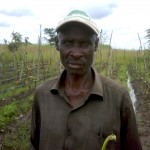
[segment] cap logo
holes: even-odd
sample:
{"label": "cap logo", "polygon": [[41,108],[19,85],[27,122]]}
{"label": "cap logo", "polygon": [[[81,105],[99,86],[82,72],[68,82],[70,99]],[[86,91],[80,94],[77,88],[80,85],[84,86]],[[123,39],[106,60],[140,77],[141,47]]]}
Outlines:
{"label": "cap logo", "polygon": [[79,17],[85,19],[90,20],[90,17],[82,11],[75,10],[71,12],[64,18],[67,19],[68,19],[72,17]]}
{"label": "cap logo", "polygon": [[59,22],[56,28],[56,31],[59,31],[60,28],[66,24],[72,22],[78,22],[83,24],[87,26],[94,31],[97,35],[99,34],[99,30],[98,30],[97,26],[90,17],[91,16],[89,16],[85,13],[82,11],[78,10],[74,10],[70,12],[64,19]]}

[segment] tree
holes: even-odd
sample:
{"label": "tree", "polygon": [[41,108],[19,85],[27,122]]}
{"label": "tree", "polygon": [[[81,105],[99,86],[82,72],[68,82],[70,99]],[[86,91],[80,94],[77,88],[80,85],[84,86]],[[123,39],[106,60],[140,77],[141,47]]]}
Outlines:
{"label": "tree", "polygon": [[44,37],[50,45],[53,45],[55,41],[56,32],[54,28],[46,28],[45,27],[44,32],[48,37],[49,38],[45,37]]}
{"label": "tree", "polygon": [[148,42],[149,48],[150,46],[150,28],[146,30],[147,34],[147,35],[144,37],[148,39],[147,44]]}
{"label": "tree", "polygon": [[24,39],[26,47],[29,42],[28,40],[29,38],[29,37],[25,37]]}
{"label": "tree", "polygon": [[15,42],[13,43],[18,42],[22,42],[22,35],[18,32],[14,32],[13,30],[12,35],[12,42]]}
{"label": "tree", "polygon": [[8,44],[8,49],[13,52],[19,50],[17,49],[21,46],[22,42],[22,35],[18,32],[14,32],[14,30],[11,34],[12,40],[11,39],[11,43]]}
{"label": "tree", "polygon": [[5,38],[4,40],[4,44],[7,45],[8,42]]}

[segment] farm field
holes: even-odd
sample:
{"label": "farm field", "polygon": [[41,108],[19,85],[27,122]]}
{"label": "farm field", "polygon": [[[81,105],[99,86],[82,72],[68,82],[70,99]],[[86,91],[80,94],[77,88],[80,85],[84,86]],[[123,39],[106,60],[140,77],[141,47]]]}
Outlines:
{"label": "farm field", "polygon": [[[33,94],[35,89],[37,85],[44,81],[58,76],[63,69],[59,59],[59,54],[53,46],[47,45],[36,45],[30,44],[27,46],[23,45],[16,51],[9,51],[6,45],[0,45],[0,150],[24,150],[28,149],[29,138],[30,128],[30,116],[32,104]],[[150,150],[150,118],[149,120],[150,112],[150,50],[122,50],[112,49],[108,46],[104,45],[100,45],[98,50],[95,54],[95,58],[93,66],[98,72],[106,76],[115,80],[120,83],[128,89],[127,83],[129,76],[136,96],[135,110],[137,122],[139,133],[143,148],[143,150]]]}

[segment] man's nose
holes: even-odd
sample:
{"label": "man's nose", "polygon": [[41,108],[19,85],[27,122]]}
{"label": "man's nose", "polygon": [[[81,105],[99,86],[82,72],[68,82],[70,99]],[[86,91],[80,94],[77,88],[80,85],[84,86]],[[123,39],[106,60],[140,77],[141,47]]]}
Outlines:
{"label": "man's nose", "polygon": [[75,58],[79,58],[83,56],[83,55],[80,48],[78,47],[77,49],[77,47],[73,49],[71,53],[71,56]]}
{"label": "man's nose", "polygon": [[79,43],[74,43],[73,47],[72,48],[71,56],[75,58],[79,58],[83,56],[82,52],[80,51],[82,51]]}

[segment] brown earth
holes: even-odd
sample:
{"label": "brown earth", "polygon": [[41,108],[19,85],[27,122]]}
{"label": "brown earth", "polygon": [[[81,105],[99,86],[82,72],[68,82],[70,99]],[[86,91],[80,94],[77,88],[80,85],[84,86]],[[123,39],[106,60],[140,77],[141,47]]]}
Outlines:
{"label": "brown earth", "polygon": [[136,104],[136,114],[137,122],[140,138],[142,144],[143,150],[150,150],[150,84],[146,82],[142,82],[144,81],[140,79],[141,80],[134,80],[132,84],[134,89],[135,94],[137,99]]}

